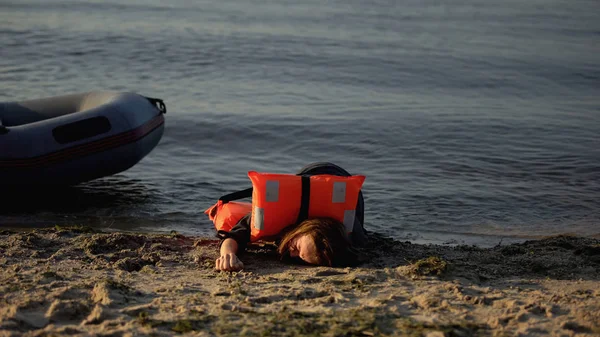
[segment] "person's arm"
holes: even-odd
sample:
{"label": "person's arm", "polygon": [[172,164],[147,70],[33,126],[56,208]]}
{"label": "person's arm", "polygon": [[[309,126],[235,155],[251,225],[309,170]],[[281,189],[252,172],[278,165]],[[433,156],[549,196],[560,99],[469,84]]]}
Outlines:
{"label": "person's arm", "polygon": [[221,243],[220,252],[220,257],[216,260],[215,265],[215,269],[225,271],[235,271],[243,269],[244,266],[241,260],[237,257],[238,243],[232,238],[227,238]]}
{"label": "person's arm", "polygon": [[218,234],[222,239],[220,246],[220,257],[215,262],[215,269],[227,271],[235,271],[243,269],[244,265],[237,255],[245,250],[246,245],[250,240],[250,214],[241,219],[229,232],[219,232]]}

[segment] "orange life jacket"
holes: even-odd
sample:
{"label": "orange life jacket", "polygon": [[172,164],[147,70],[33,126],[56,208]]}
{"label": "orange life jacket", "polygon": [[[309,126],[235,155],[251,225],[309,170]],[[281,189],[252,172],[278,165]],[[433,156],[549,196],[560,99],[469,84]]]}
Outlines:
{"label": "orange life jacket", "polygon": [[222,230],[229,232],[237,223],[240,219],[252,211],[252,204],[247,202],[241,202],[231,201],[226,203],[221,200],[203,212],[208,215],[210,220],[212,220],[217,231]]}
{"label": "orange life jacket", "polygon": [[252,183],[252,204],[246,203],[220,200],[205,212],[213,222],[217,230],[229,231],[243,216],[252,212],[251,223],[251,242],[275,236],[289,225],[296,224],[308,218],[325,217],[336,219],[344,224],[350,234],[354,224],[356,207],[359,195],[365,176],[359,175],[350,176],[324,175],[303,176],[288,174],[260,173],[251,170],[248,175]]}

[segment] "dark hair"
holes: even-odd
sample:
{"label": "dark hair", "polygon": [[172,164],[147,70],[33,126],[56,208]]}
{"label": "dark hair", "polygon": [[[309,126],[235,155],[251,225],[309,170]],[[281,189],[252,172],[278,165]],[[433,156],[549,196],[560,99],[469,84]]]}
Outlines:
{"label": "dark hair", "polygon": [[358,257],[352,246],[344,225],[340,222],[334,219],[328,218],[314,218],[305,220],[296,226],[290,228],[284,233],[277,250],[282,258],[289,257],[289,248],[293,240],[301,235],[307,235],[312,238],[315,244],[317,252],[317,260],[319,265],[335,267],[347,266],[356,264]]}

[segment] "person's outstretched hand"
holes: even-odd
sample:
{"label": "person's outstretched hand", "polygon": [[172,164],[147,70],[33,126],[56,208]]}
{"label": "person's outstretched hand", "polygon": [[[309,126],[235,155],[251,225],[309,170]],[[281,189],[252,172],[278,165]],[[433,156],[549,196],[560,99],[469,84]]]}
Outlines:
{"label": "person's outstretched hand", "polygon": [[225,253],[220,256],[215,262],[215,269],[223,271],[237,271],[242,270],[244,266],[241,260],[240,261],[236,254],[232,253]]}

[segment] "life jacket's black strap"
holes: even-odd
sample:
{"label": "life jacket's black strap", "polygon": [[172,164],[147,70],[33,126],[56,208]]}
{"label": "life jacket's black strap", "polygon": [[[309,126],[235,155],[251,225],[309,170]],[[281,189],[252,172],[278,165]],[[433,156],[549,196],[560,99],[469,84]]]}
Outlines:
{"label": "life jacket's black strap", "polygon": [[310,177],[303,175],[301,177],[302,186],[302,190],[300,210],[298,216],[297,220],[297,224],[298,224],[307,219],[309,214],[310,192]]}
{"label": "life jacket's black strap", "polygon": [[253,188],[251,186],[250,188],[227,194],[219,198],[219,200],[223,201],[223,203],[227,203],[231,201],[249,197],[252,197]]}

